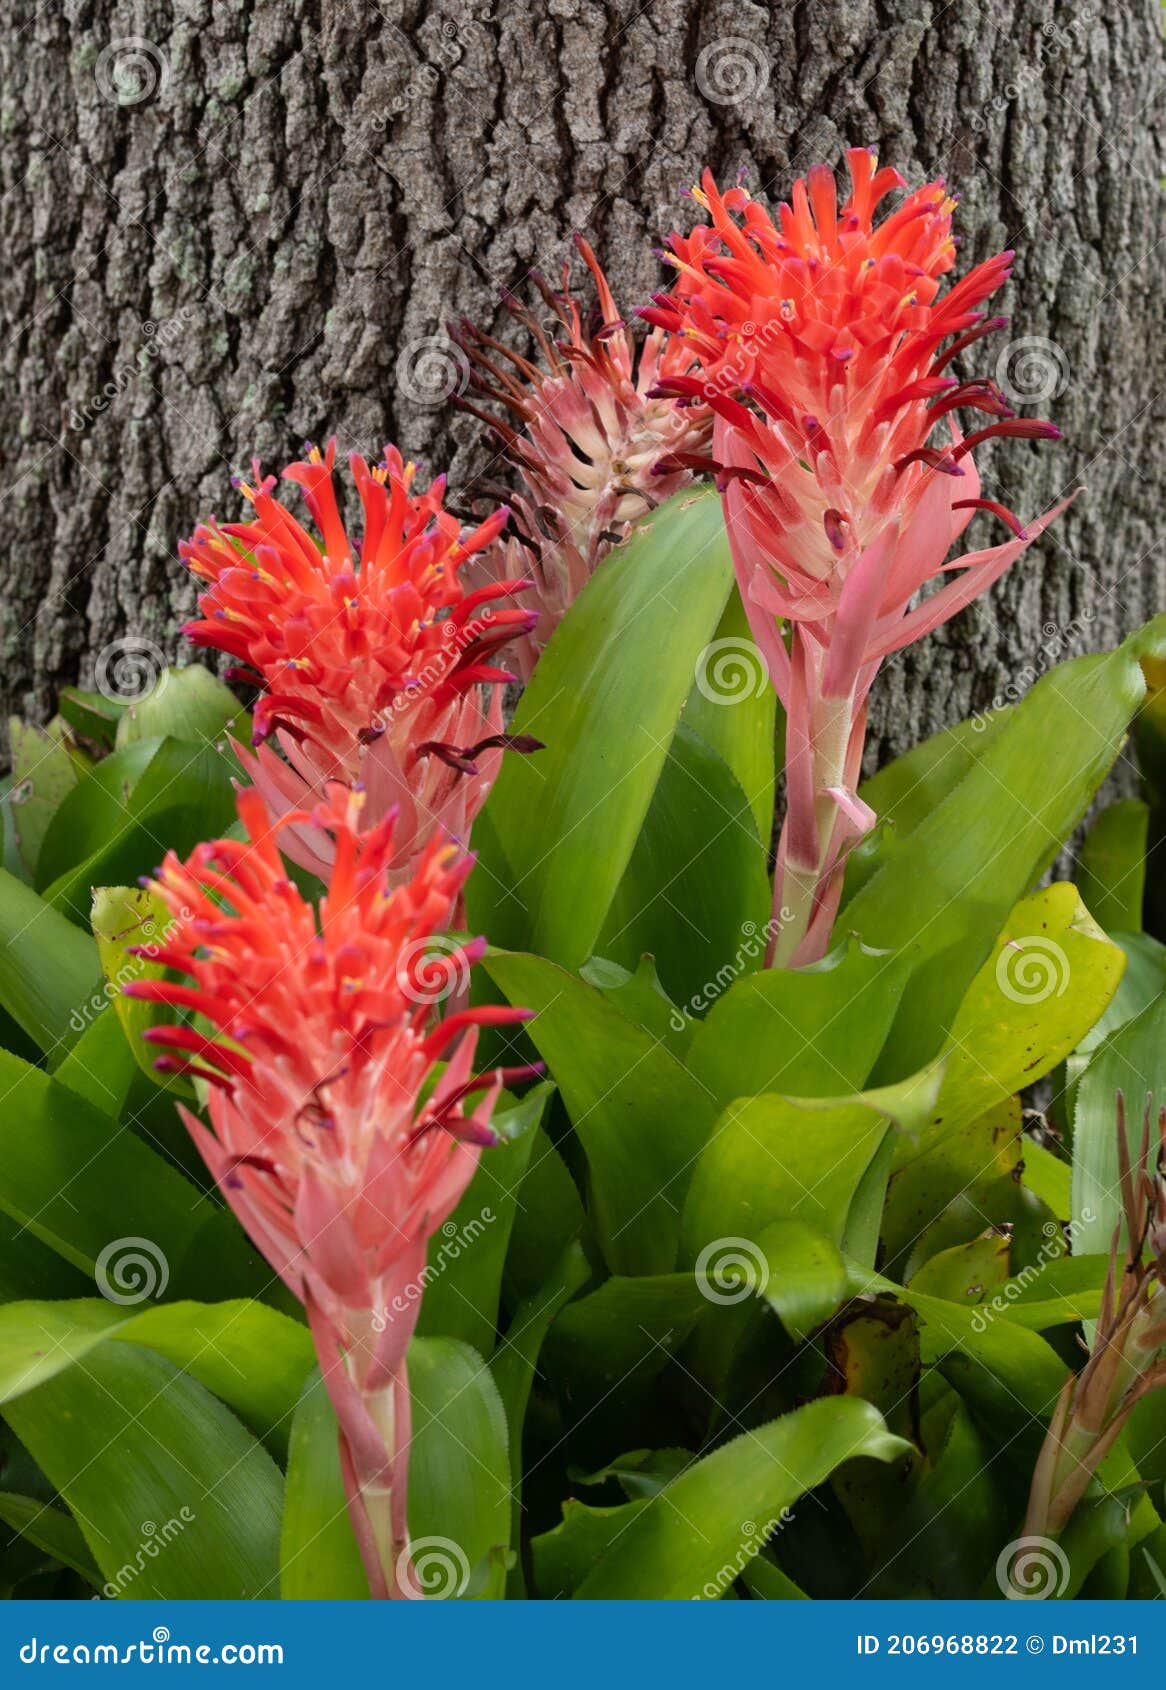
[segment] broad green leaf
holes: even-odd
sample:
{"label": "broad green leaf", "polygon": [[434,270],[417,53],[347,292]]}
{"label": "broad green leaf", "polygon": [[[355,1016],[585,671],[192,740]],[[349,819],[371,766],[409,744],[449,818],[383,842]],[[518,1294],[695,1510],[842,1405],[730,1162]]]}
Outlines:
{"label": "broad green leaf", "polygon": [[931,1136],[942,1137],[1040,1079],[1068,1055],[1109,1004],[1125,966],[1124,953],[1097,927],[1071,883],[1059,883],[1030,895],[1012,909],[988,957],[970,983],[955,1015],[947,1043],[944,1076]]}
{"label": "broad green leaf", "polygon": [[547,748],[531,756],[506,758],[487,805],[488,826],[478,839],[481,861],[468,890],[470,925],[510,950],[529,950],[571,967],[578,967],[597,949],[596,940],[639,835],[693,679],[699,654],[713,638],[728,597],[732,576],[720,500],[711,492],[675,496],[638,526],[627,543],[592,577],[549,643],[515,713],[512,731],[535,735]]}
{"label": "broad green leaf", "polygon": [[1060,1221],[1068,1221],[1072,1212],[1071,1191],[1071,1168],[1067,1162],[1062,1161],[1044,1146],[1026,1138],[1024,1142],[1024,1182]]}
{"label": "broad green leaf", "polygon": [[139,979],[154,980],[164,978],[167,969],[145,956],[129,955],[130,949],[158,949],[174,919],[162,899],[146,887],[93,887],[90,920],[110,1001],[123,1029],[127,1045],[140,1069],[155,1082],[189,1099],[195,1095],[192,1083],[182,1076],[161,1076],[154,1067],[156,1051],[142,1037],[149,1027],[174,1020],[174,1011],[163,1006],[124,995],[123,987]]}
{"label": "broad green leaf", "polygon": [[409,1347],[408,1366],[413,1405],[413,1436],[410,1448],[409,1523],[416,1585],[429,1597],[497,1598],[503,1594],[510,1535],[510,1477],[508,1430],[502,1401],[489,1367],[470,1346],[443,1338],[418,1339]]}
{"label": "broad green leaf", "polygon": [[1093,823],[1083,844],[1080,862],[1080,888],[1085,904],[1096,921],[1106,932],[1141,932],[1146,869],[1146,849],[1149,814],[1148,806],[1140,800],[1125,799],[1108,806]]}
{"label": "broad green leaf", "polygon": [[1018,1417],[1026,1428],[1048,1418],[1069,1370],[1050,1346],[1036,1334],[1003,1319],[992,1319],[990,1311],[962,1305],[896,1284],[880,1274],[851,1265],[851,1289],[854,1296],[890,1295],[907,1304],[921,1317],[921,1351],[924,1365],[940,1367],[972,1409],[992,1420],[1005,1442],[1019,1436]]}
{"label": "broad green leaf", "polygon": [[784,723],[779,725],[776,694],[764,660],[754,642],[738,589],[734,584],[712,642],[697,655],[695,682],[684,707],[682,725],[692,730],[728,765],[752,810],[757,836],[767,851],[773,829],[776,765],[780,755],[776,735],[783,732]]}
{"label": "broad green leaf", "polygon": [[967,1308],[991,1298],[993,1293],[1009,1279],[1011,1270],[1010,1237],[1005,1233],[989,1229],[982,1235],[968,1242],[936,1252],[914,1273],[909,1282],[912,1290],[956,1302]]}
{"label": "broad green leaf", "polygon": [[9,724],[13,782],[7,799],[19,856],[30,875],[35,874],[42,843],[54,813],[78,780],[81,764],[64,724],[58,719],[43,729],[12,718]]}
{"label": "broad green leaf", "polygon": [[104,1250],[123,1240],[144,1240],[173,1267],[193,1241],[203,1220],[215,1207],[128,1128],[101,1115],[75,1093],[8,1052],[0,1051],[0,1089],[8,1099],[0,1118],[0,1208],[75,1266],[92,1276]]}
{"label": "broad green leaf", "polygon": [[138,1250],[135,1262],[127,1252],[120,1259],[121,1277],[112,1263],[102,1281],[109,1286],[108,1296],[122,1296],[124,1301],[89,1299],[84,1301],[11,1303],[0,1308],[0,1401],[8,1403],[80,1362],[87,1368],[93,1351],[108,1342],[144,1346],[173,1362],[230,1405],[245,1423],[281,1457],[286,1451],[293,1410],[314,1354],[307,1328],[259,1302],[241,1301],[215,1304],[177,1303],[134,1311],[150,1295],[146,1287],[159,1269],[148,1251]]}
{"label": "broad green leaf", "polygon": [[238,734],[247,722],[246,712],[227,686],[200,664],[194,663],[182,668],[170,667],[163,670],[155,686],[129,704],[117,723],[116,742],[118,748],[140,741],[167,737],[193,744],[213,742],[228,730]]}
{"label": "broad green leaf", "polygon": [[90,692],[74,687],[66,687],[58,694],[58,708],[61,716],[79,735],[99,748],[113,749],[118,720],[128,707],[128,700],[108,697],[100,692]]}
{"label": "broad green leaf", "polygon": [[69,1366],[6,1405],[5,1416],[76,1517],[99,1569],[121,1599],[250,1599],[277,1595],[282,1474],[264,1449],[213,1394],[154,1351],[116,1341],[100,1345],[85,1357],[84,1366]]}
{"label": "broad green leaf", "polygon": [[842,905],[843,909],[893,850],[895,842],[903,839],[930,815],[971,769],[1008,718],[1008,708],[976,716],[937,733],[901,755],[860,785],[859,794],[876,814],[878,824],[856,846],[847,859]]}
{"label": "broad green leaf", "polygon": [[816,1228],[837,1246],[845,1240],[851,1209],[864,1176],[895,1127],[917,1128],[934,1102],[937,1073],[883,1092],[871,1092],[837,1100],[790,1099],[773,1093],[738,1100],[721,1116],[696,1166],[683,1215],[684,1257],[702,1271],[712,1271],[717,1249],[753,1239],[772,1222],[794,1220]]}
{"label": "broad green leaf", "polygon": [[46,1056],[59,1059],[84,1031],[93,1000],[104,1008],[99,960],[93,941],[37,896],[33,890],[5,870],[0,870],[0,1004]]}
{"label": "broad green leaf", "polygon": [[792,1339],[801,1341],[832,1316],[848,1295],[848,1267],[835,1243],[821,1231],[799,1220],[787,1220],[762,1229],[757,1242],[765,1255],[763,1293]]}
{"label": "broad green leaf", "polygon": [[45,891],[45,900],[87,927],[93,886],[128,885],[153,872],[168,848],[183,856],[199,842],[218,833],[236,818],[232,773],[239,773],[232,759],[213,746],[163,739],[130,795],[118,828],[95,852],[52,883]]}
{"label": "broad green leaf", "polygon": [[1166,946],[1145,933],[1113,933],[1112,940],[1125,954],[1126,966],[1116,991],[1103,1013],[1079,1042],[1075,1050],[1066,1060],[1065,1071],[1070,1123],[1076,1092],[1076,1084],[1092,1056],[1111,1034],[1138,1014],[1166,989]]}
{"label": "broad green leaf", "polygon": [[546,1282],[557,1269],[565,1241],[580,1237],[586,1227],[586,1217],[578,1189],[562,1158],[545,1131],[539,1127],[518,1196],[517,1208],[505,1265],[503,1287],[508,1307],[538,1296]]}
{"label": "broad green leaf", "polygon": [[579,969],[580,976],[587,984],[598,988],[626,1019],[641,1026],[678,1058],[683,1059],[699,1024],[676,1005],[661,985],[653,958],[647,955],[640,958],[634,972],[604,957],[593,957]]}
{"label": "broad green leaf", "polygon": [[546,1370],[571,1398],[596,1403],[614,1392],[625,1393],[655,1376],[686,1339],[700,1313],[710,1306],[701,1278],[688,1272],[653,1276],[611,1277],[589,1294],[567,1304],[551,1329],[545,1348]]}
{"label": "broad green leaf", "polygon": [[533,1538],[531,1547],[537,1595],[544,1600],[572,1596],[602,1557],[628,1528],[631,1522],[649,1506],[649,1498],[642,1498],[616,1506],[596,1507],[568,1498],[562,1505],[563,1518],[558,1526]]}
{"label": "broad green leaf", "polygon": [[1020,1107],[1010,1097],[986,1113],[947,1132],[921,1134],[916,1141],[900,1140],[896,1147],[899,1162],[891,1177],[881,1227],[888,1272],[897,1278],[899,1265],[908,1278],[929,1255],[953,1243],[962,1241],[981,1231],[986,1221],[998,1224],[1014,1218],[1018,1177],[1027,1148],[1022,1139]]}
{"label": "broad green leaf", "polygon": [[93,764],[61,803],[47,832],[38,862],[36,885],[41,891],[98,851],[124,826],[132,793],[162,742],[156,741],[136,743]]}
{"label": "broad green leaf", "polygon": [[782,1513],[848,1461],[860,1456],[889,1463],[908,1453],[910,1446],[887,1430],[881,1415],[868,1403],[852,1398],[838,1397],[816,1401],[729,1442],[687,1469],[658,1495],[636,1506],[623,1531],[614,1536],[574,1595],[581,1599],[690,1598],[721,1597],[761,1548]]}
{"label": "broad green leaf", "polygon": [[0,1298],[5,1303],[29,1299],[84,1297],[92,1294],[93,1282],[83,1272],[40,1241],[27,1227],[0,1210]]}
{"label": "broad green leaf", "polygon": [[727,764],[683,723],[677,729],[628,866],[611,902],[596,948],[601,955],[634,970],[643,955],[652,955],[663,987],[676,1004],[685,1005],[710,989],[710,983],[727,973],[729,978],[761,966],[765,950],[764,927],[769,917],[770,895],[766,851],[758,837],[749,802]]}
{"label": "broad green leaf", "polygon": [[516,1212],[517,1198],[553,1086],[545,1085],[532,1090],[520,1103],[494,1112],[493,1124],[503,1143],[482,1153],[473,1177],[455,1211],[430,1240],[425,1283],[416,1290],[425,1292],[416,1329],[420,1334],[458,1338],[488,1356],[494,1348],[504,1263]]}
{"label": "broad green leaf", "polygon": [[100,1586],[103,1582],[101,1574],[90,1554],[79,1526],[71,1516],[52,1506],[29,1497],[10,1492],[0,1492],[0,1517],[7,1525],[62,1564],[75,1570],[92,1586]]}
{"label": "broad green leaf", "polygon": [[1152,1146],[1156,1141],[1157,1114],[1166,1101],[1166,995],[1164,991],[1135,1017],[1111,1035],[1094,1054],[1077,1087],[1073,1132],[1072,1206],[1074,1250],[1081,1254],[1106,1254],[1121,1213],[1117,1141],[1117,1092],[1123,1092],[1131,1159],[1136,1158],[1142,1144],[1144,1111],[1149,1110]]}
{"label": "broad green leaf", "polygon": [[892,1040],[897,1072],[914,1071],[936,1053],[970,982],[984,962],[1012,906],[1030,890],[1079,819],[1115,757],[1146,691],[1140,660],[1166,649],[1166,616],[1129,638],[1114,654],[1073,660],[1046,674],[1012,713],[964,777],[916,828],[898,842],[847,907],[845,922],[870,946],[918,947],[917,967],[905,990]]}
{"label": "broad green leaf", "polygon": [[[795,1097],[834,1097],[863,1088],[894,1019],[910,959],[868,949],[849,939],[819,963],[797,969],[770,969],[738,979],[730,960],[723,976],[714,979],[698,1009],[711,1008],[692,1036],[686,1064],[694,1075],[723,1104],[732,1099],[774,1090]],[[765,954],[764,933],[748,940],[754,959]]]}
{"label": "broad green leaf", "polygon": [[538,957],[490,952],[484,964],[511,1002],[537,1011],[527,1030],[554,1078],[589,1163],[594,1220],[605,1256],[614,1271],[627,1274],[667,1272],[675,1263],[679,1210],[696,1156],[708,1136],[715,1101],[664,1048],[642,1028],[625,1019],[603,993],[567,971]]}
{"label": "broad green leaf", "polygon": [[340,1465],[337,1422],[318,1368],[314,1368],[305,1381],[292,1424],[280,1540],[280,1596],[286,1600],[348,1600],[369,1598],[369,1587],[349,1520]]}

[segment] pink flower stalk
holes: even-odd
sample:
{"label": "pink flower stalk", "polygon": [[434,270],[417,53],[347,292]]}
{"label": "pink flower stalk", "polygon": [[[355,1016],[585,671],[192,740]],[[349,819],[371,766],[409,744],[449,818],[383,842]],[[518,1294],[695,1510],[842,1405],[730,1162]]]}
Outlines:
{"label": "pink flower stalk", "polygon": [[[653,396],[660,381],[689,371],[695,359],[684,343],[653,330],[637,353],[635,338],[617,310],[607,279],[587,241],[576,235],[576,245],[594,281],[598,308],[588,323],[570,290],[569,267],[564,265],[560,293],[535,274],[534,280],[558,324],[546,325],[508,293],[506,307],[535,341],[540,362],[531,362],[466,319],[449,329],[472,363],[472,391],[503,408],[503,418],[462,402],[495,433],[520,482],[519,492],[509,495],[511,530],[488,549],[474,569],[478,579],[503,579],[516,572],[534,577],[539,607],[538,623],[515,648],[515,661],[525,680],[555,627],[611,547],[621,541],[632,523],[692,478],[683,452],[707,452],[711,419],[704,405],[678,407],[671,398]],[[561,325],[562,337],[553,341],[547,331]]]}
{"label": "pink flower stalk", "polygon": [[[184,628],[192,641],[228,652],[245,666],[233,674],[264,689],[254,712],[256,755],[240,750],[243,765],[275,814],[311,807],[331,780],[364,785],[370,824],[397,807],[393,871],[402,873],[439,831],[463,839],[496,774],[504,748],[535,749],[534,740],[512,740],[503,732],[501,688],[511,675],[490,662],[498,647],[530,627],[535,613],[504,604],[529,583],[504,579],[467,591],[460,574],[467,560],[497,538],[508,513],[499,509],[469,534],[443,506],[445,479],[439,476],[423,493],[414,489],[415,467],[390,446],[377,470],[355,453],[349,462],[362,509],[361,533],[352,538],[339,510],[333,478],[335,441],[322,454],[312,447],[283,476],[302,487],[318,539],[274,498],[275,477],[237,484],[254,509],[250,523],[200,525],[179,553],[208,588],[199,597],[201,617]],[[326,833],[299,823],[286,834],[283,847],[296,862],[326,879],[331,849]],[[286,760],[264,743],[275,732]]]}
{"label": "pink flower stalk", "polygon": [[[697,195],[712,223],[670,238],[678,283],[642,314],[697,355],[700,373],[665,376],[656,391],[713,407],[716,460],[736,572],[751,628],[787,714],[787,803],[774,886],[774,912],[787,911],[769,960],[796,965],[820,958],[828,947],[847,852],[875,819],[857,795],[869,690],[882,660],[941,625],[991,586],[1064,506],[1023,527],[1005,507],[981,497],[973,451],[992,437],[1059,438],[1053,424],[1014,417],[994,381],[947,374],[952,357],[1004,322],[977,309],[1008,277],[1011,252],[979,264],[944,294],[939,286],[956,261],[950,220],[955,203],[938,180],[918,188],[876,224],[875,208],[903,179],[864,148],[847,152],[853,188],[839,208],[833,172],[821,165],[797,182],[776,221],[739,186],[721,195],[707,171]],[[948,559],[948,552],[978,509],[993,512],[1012,532],[1004,543]],[[955,419],[958,412],[978,412],[990,420],[964,438]],[[947,583],[911,607],[924,585],[938,575]]]}
{"label": "pink flower stalk", "polygon": [[[129,984],[126,993],[206,1018],[209,1036],[190,1023],[151,1028],[145,1036],[167,1050],[156,1066],[210,1081],[209,1128],[184,1108],[181,1117],[221,1191],[254,1243],[305,1308],[340,1430],[341,1459],[351,1516],[374,1597],[411,1594],[406,1510],[410,1407],[405,1355],[420,1307],[427,1241],[453,1211],[473,1173],[482,1147],[497,1142],[489,1118],[503,1082],[530,1069],[472,1073],[478,1026],[523,1021],[526,1012],[500,1008],[466,1009],[435,1021],[432,1007],[444,988],[463,986],[486,941],[457,946],[442,938],[473,860],[452,843],[432,837],[416,858],[410,878],[390,888],[396,819],[362,830],[363,795],[330,783],[323,805],[273,826],[258,792],[243,790],[236,801],[247,838],[201,843],[184,863],[170,852],[151,884],[176,919],[151,959],[192,978],[192,985],[156,979]],[[288,877],[276,838],[303,820],[332,839],[334,863],[318,916]]]}

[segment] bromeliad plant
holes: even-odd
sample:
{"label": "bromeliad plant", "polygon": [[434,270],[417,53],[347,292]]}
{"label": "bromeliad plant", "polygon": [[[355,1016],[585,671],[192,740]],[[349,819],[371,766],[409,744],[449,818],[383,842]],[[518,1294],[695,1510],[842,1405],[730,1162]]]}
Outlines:
{"label": "bromeliad plant", "polygon": [[[1009,254],[954,280],[953,201],[937,182],[903,194],[899,177],[855,150],[848,198],[817,168],[776,214],[707,177],[695,197],[710,219],[669,243],[674,278],[640,347],[585,242],[596,310],[541,282],[556,329],[511,303],[525,346],[463,322],[454,332],[474,364],[472,407],[501,437],[515,485],[467,530],[390,446],[378,470],[354,457],[349,509],[330,446],[285,472],[307,497],[308,527],[255,469],[247,522],[203,525],[181,552],[202,586],[193,639],[229,654],[258,693],[252,717],[200,666],[167,671],[137,697],[67,690],[48,729],[14,727],[1,901],[0,1385],[9,1474],[0,1502],[8,1590],[41,1595],[496,1598],[1148,1595],[1166,1580],[1158,1141],[1127,1147],[1118,1096],[1155,1126],[1166,1097],[1166,958],[1145,866],[1162,828],[1164,621],[1105,655],[1053,662],[1033,687],[861,778],[866,705],[881,662],[989,589],[1062,508],[1023,523],[981,492],[974,457],[987,439],[1049,439],[1053,426],[1015,417],[993,382],[961,373]],[[1080,849],[1077,882],[1045,883],[1134,725],[1147,795],[1102,809]],[[948,557],[971,523],[1005,523],[1009,539]],[[501,692],[513,672],[527,683],[508,726]],[[781,746],[780,842],[770,862]]]}

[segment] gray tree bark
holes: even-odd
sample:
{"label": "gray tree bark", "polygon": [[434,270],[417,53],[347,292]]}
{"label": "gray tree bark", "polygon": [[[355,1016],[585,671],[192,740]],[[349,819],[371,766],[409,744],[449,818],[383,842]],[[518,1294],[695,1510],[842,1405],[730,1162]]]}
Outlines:
{"label": "gray tree bark", "polygon": [[770,8],[733,0],[437,0],[430,6],[386,0],[9,0],[0,28],[3,268],[3,689],[8,707],[44,719],[60,683],[91,680],[99,653],[126,630],[148,637],[173,659],[194,595],[175,548],[200,516],[237,514],[228,478],[257,454],[277,469],[310,437],[375,452],[387,437],[463,482],[491,456],[478,426],[443,402],[441,324],[453,314],[501,324],[500,287],[522,291],[531,266],[556,271],[574,228],[588,233],[628,311],[659,283],[650,247],[694,209],[677,197],[704,164],[778,198],[806,165],[871,141],[908,177],[941,171],[960,192],[965,264],[1007,245],[1017,249],[1009,329],[983,347],[977,366],[1002,373],[1027,414],[1052,415],[1068,436],[1060,448],[1008,442],[989,459],[989,490],[1023,514],[1039,511],[1079,473],[1089,486],[1075,507],[990,597],[888,670],[873,710],[872,758],[985,704],[1071,651],[1104,646],[1166,602],[1166,575],[1156,534],[1166,488],[1162,191],[1164,54],[1159,0],[932,0],[781,0]]}

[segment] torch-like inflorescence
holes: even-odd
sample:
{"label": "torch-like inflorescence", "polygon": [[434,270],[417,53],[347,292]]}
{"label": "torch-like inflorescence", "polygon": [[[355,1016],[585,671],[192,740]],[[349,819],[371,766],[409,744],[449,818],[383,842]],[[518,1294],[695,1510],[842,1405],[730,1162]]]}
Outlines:
{"label": "torch-like inflorescence", "polygon": [[1141,1397],[1166,1385],[1166,1108],[1155,1119],[1147,1099],[1140,1153],[1131,1160],[1123,1095],[1116,1097],[1116,1123],[1122,1212],[1112,1240],[1109,1269],[1089,1357],[1080,1373],[1069,1377],[1057,1403],[1033,1477],[1025,1528],[1026,1536],[1056,1537],[1061,1533]]}
{"label": "torch-like inflorescence", "polygon": [[472,362],[471,392],[499,407],[501,414],[485,411],[469,400],[462,405],[491,427],[519,481],[518,491],[505,494],[510,506],[510,526],[473,567],[476,579],[503,579],[516,572],[534,579],[540,618],[528,638],[515,644],[515,660],[525,680],[555,627],[610,548],[624,538],[631,523],[692,478],[683,455],[706,453],[712,417],[703,404],[679,406],[668,396],[652,396],[659,382],[691,370],[694,356],[684,343],[653,330],[639,349],[614,300],[605,276],[587,241],[576,236],[576,244],[593,278],[598,304],[587,319],[570,290],[569,268],[564,266],[560,293],[535,273],[533,278],[554,320],[547,323],[508,293],[504,302],[537,348],[533,363],[466,319],[449,330]]}
{"label": "torch-like inflorescence", "polygon": [[[813,168],[774,219],[739,186],[720,194],[707,171],[696,194],[712,221],[670,241],[676,285],[641,314],[697,356],[698,371],[663,374],[656,393],[714,409],[714,450],[739,586],[756,640],[787,713],[787,812],[779,850],[773,909],[788,909],[774,952],[779,962],[811,962],[827,949],[846,854],[874,819],[856,794],[870,685],[884,658],[934,629],[988,588],[1057,513],[1053,511],[1024,527],[1000,504],[981,498],[973,451],[992,437],[1056,438],[1052,424],[1014,417],[994,381],[953,376],[951,359],[1001,323],[978,309],[1009,275],[1010,252],[990,258],[942,294],[941,279],[954,268],[953,200],[939,181],[916,189],[878,223],[875,209],[903,180],[862,148],[848,152],[852,191],[840,207],[832,171]],[[1012,532],[1004,544],[948,559],[952,544],[980,509],[992,511]],[[955,417],[969,412],[988,420],[964,436]],[[939,574],[947,583],[911,607],[921,588]]]}
{"label": "torch-like inflorescence", "polygon": [[[192,1073],[209,1083],[210,1129],[184,1108],[184,1123],[228,1203],[272,1268],[304,1304],[337,1418],[350,1510],[374,1596],[409,1594],[406,1499],[410,1412],[405,1356],[419,1310],[428,1239],[458,1204],[484,1146],[496,1142],[489,1118],[507,1070],[473,1073],[478,1026],[521,1021],[526,1012],[502,1008],[464,1009],[435,1020],[435,1003],[450,990],[462,991],[484,940],[458,945],[443,938],[473,860],[451,842],[430,838],[406,879],[391,887],[395,819],[361,830],[363,794],[332,783],[312,815],[272,826],[259,793],[245,790],[237,801],[247,837],[200,844],[183,863],[171,852],[151,884],[176,919],[150,958],[194,982],[137,981],[126,992],[205,1019],[209,1034],[190,1021],[150,1029],[145,1036],[165,1050],[159,1069]],[[333,868],[318,914],[287,876],[278,836],[302,819],[333,841]]]}
{"label": "torch-like inflorescence", "polygon": [[[243,666],[233,674],[263,689],[254,714],[257,755],[239,749],[246,770],[275,814],[312,806],[329,780],[364,784],[370,823],[397,807],[393,870],[403,872],[439,829],[461,839],[488,792],[506,745],[533,750],[534,741],[511,741],[503,731],[501,685],[513,677],[492,661],[498,648],[531,626],[535,614],[507,602],[528,583],[499,579],[468,592],[461,575],[467,561],[498,537],[508,513],[497,510],[468,535],[443,507],[444,477],[417,491],[414,468],[391,446],[377,469],[356,454],[349,460],[361,507],[361,533],[351,538],[338,505],[333,477],[335,442],[323,454],[311,448],[283,476],[302,488],[317,534],[310,532],[273,496],[274,476],[238,485],[254,509],[249,523],[201,525],[179,552],[207,588],[199,596],[200,617],[184,630],[193,641],[228,652]],[[284,849],[302,866],[326,876],[331,847],[320,830],[299,824],[285,834]],[[276,734],[287,761],[263,742]]]}

